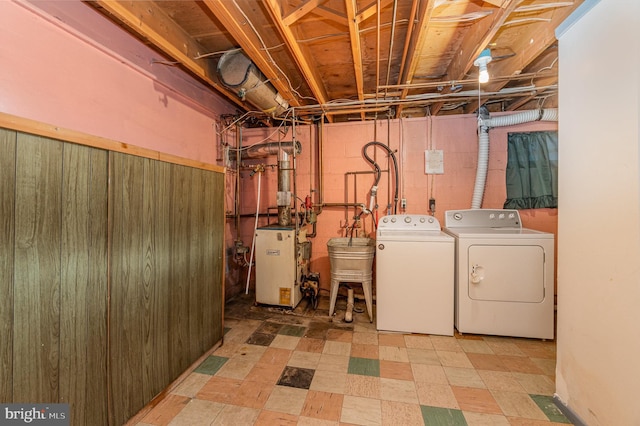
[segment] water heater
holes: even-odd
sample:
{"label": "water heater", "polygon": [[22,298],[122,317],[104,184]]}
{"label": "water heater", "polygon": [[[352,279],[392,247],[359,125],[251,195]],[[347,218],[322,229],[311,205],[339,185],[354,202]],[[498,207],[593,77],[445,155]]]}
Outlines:
{"label": "water heater", "polygon": [[311,255],[311,242],[306,239],[306,231],[300,230],[297,240],[295,227],[285,227],[278,225],[271,225],[266,227],[258,228],[255,235],[256,267],[256,303],[281,306],[295,308],[303,297],[300,288],[303,276],[308,275],[309,262]]}

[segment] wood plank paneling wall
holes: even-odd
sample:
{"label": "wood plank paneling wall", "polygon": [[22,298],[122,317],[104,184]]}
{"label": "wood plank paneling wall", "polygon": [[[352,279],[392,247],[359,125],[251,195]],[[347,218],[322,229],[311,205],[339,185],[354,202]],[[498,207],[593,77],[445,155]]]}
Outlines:
{"label": "wood plank paneling wall", "polygon": [[13,397],[16,402],[58,401],[60,342],[60,312],[61,258],[62,163],[63,144],[56,141],[49,141],[37,136],[18,134],[16,154],[16,186],[15,201],[15,260],[14,279],[19,285],[14,285],[14,333],[13,346],[14,352]]}
{"label": "wood plank paneling wall", "polygon": [[63,147],[62,216],[61,224],[63,237],[61,243],[60,373],[59,393],[61,402],[72,403],[78,424],[92,425],[103,424],[107,418],[107,406],[99,402],[107,399],[107,371],[106,367],[107,337],[107,303],[108,293],[107,254],[108,246],[107,223],[108,153],[103,150],[65,143]]}
{"label": "wood plank paneling wall", "polygon": [[125,423],[222,338],[223,292],[224,173],[206,170],[79,145],[0,128],[0,348],[0,402],[63,402],[71,405],[72,424],[96,425]]}
{"label": "wood plank paneling wall", "polygon": [[0,296],[0,401],[13,401],[13,305],[14,295],[13,291],[14,275],[14,257],[15,245],[14,241],[15,215],[15,178],[16,142],[17,132],[8,130],[0,129]]}

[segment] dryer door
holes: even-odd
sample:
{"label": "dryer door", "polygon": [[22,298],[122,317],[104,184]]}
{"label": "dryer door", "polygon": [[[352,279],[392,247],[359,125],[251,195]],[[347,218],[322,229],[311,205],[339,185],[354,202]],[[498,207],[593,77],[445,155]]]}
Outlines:
{"label": "dryer door", "polygon": [[541,246],[533,245],[479,245],[470,245],[468,253],[468,297],[473,300],[539,303],[544,300],[544,250]]}

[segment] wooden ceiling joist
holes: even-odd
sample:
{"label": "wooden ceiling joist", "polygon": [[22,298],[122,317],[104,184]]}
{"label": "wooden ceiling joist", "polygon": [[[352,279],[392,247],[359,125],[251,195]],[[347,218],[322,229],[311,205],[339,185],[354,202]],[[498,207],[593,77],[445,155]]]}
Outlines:
{"label": "wooden ceiling joist", "polygon": [[[412,80],[419,62],[419,56],[425,44],[429,28],[429,24],[436,0],[428,0],[426,3],[421,1],[417,14],[417,23],[415,24],[418,29],[417,31],[412,31],[412,35],[408,50],[407,64],[403,63],[403,72],[400,76],[400,83],[405,84],[410,84]],[[403,106],[399,105],[396,111],[396,117],[401,117]],[[405,99],[408,93],[408,89],[403,89],[399,99]]]}
{"label": "wooden ceiling joist", "polygon": [[[280,3],[278,0],[264,0],[263,2],[269,12],[281,35],[285,40],[287,47],[293,56],[305,79],[312,91],[318,103],[326,103],[328,99],[326,91],[322,83],[322,79],[317,72],[317,67],[313,66],[313,60],[303,50],[302,45],[297,42],[296,37],[291,28],[281,16]],[[314,4],[325,0],[311,0],[302,5]],[[307,9],[307,13],[311,11]]]}
{"label": "wooden ceiling joist", "polygon": [[238,106],[244,107],[243,103],[237,96],[222,85],[216,75],[210,71],[206,59],[193,59],[199,55],[207,53],[207,49],[202,46],[172,20],[152,1],[142,1],[127,2],[104,0],[97,0],[96,4],[123,23],[131,30],[150,42],[167,55],[179,62],[191,72],[213,87],[220,93],[227,98],[234,101]]}
{"label": "wooden ceiling joist", "polygon": [[[519,110],[543,103],[553,105],[557,103],[557,53],[554,49],[556,27],[586,0],[547,2],[542,0],[180,0],[88,0],[84,3],[114,20],[160,52],[158,63],[167,60],[183,69],[230,101],[246,110],[258,109],[240,99],[234,91],[223,84],[215,69],[216,58],[206,54],[240,48],[275,89],[297,111],[322,111],[326,113],[349,106],[353,114],[327,114],[329,120],[348,121],[358,114],[362,120],[369,119],[373,104],[378,108],[382,103],[399,118],[405,116],[473,113],[481,102],[489,101],[489,110]],[[482,98],[478,98],[477,68],[473,61],[489,46],[494,57],[488,68],[492,79],[480,87]],[[378,101],[365,105],[365,99]],[[533,81],[521,81],[524,75]],[[386,70],[381,72],[381,62]]]}
{"label": "wooden ceiling joist", "polygon": [[[287,27],[293,24],[301,18],[307,14],[311,12],[316,8],[326,2],[328,0],[307,0],[291,12],[284,17],[280,17],[278,12],[276,20],[282,21],[282,24]],[[279,2],[275,2],[276,5],[279,10]],[[274,2],[267,1],[266,3],[270,4]]]}
{"label": "wooden ceiling joist", "polygon": [[[378,10],[378,1],[376,0],[359,10],[354,15],[356,24],[360,24],[361,22],[365,21],[376,14]],[[380,10],[384,9],[391,4],[395,0],[380,0]]]}
{"label": "wooden ceiling joist", "polygon": [[268,79],[284,99],[292,106],[299,106],[300,102],[290,86],[285,75],[282,75],[284,71],[279,69],[268,56],[257,34],[247,25],[243,25],[247,20],[240,9],[236,7],[236,3],[223,0],[204,0],[203,2],[231,35],[239,44],[243,51]]}
{"label": "wooden ceiling joist", "polygon": [[[571,12],[573,8],[567,7],[557,9],[553,12],[553,16],[549,22],[539,22],[535,25],[531,25],[528,33],[523,37],[518,38],[518,42],[509,48],[518,53],[515,57],[492,64],[491,73],[495,75],[504,76],[519,74],[539,56],[541,51],[544,51],[557,42],[555,35],[555,29]],[[497,91],[508,85],[508,80],[487,83],[486,88],[487,91]],[[477,100],[474,100],[465,107],[465,112],[470,113],[476,110],[479,106]]]}
{"label": "wooden ceiling joist", "polygon": [[312,12],[317,15],[330,20],[341,25],[348,26],[347,17],[345,14],[335,10],[322,5],[317,6]]}
{"label": "wooden ceiling joist", "polygon": [[[349,31],[351,46],[351,51],[354,65],[354,69],[356,84],[356,88],[358,99],[362,101],[364,98],[364,85],[363,68],[359,27],[358,23],[356,20],[356,5],[355,0],[345,0],[345,4],[347,13],[347,17],[349,25]],[[364,113],[362,113],[360,118],[364,119]]]}
{"label": "wooden ceiling joist", "polygon": [[[490,15],[484,18],[469,29],[461,46],[459,55],[451,62],[443,79],[445,81],[455,81],[465,79],[470,69],[474,66],[474,62],[481,52],[487,48],[511,13],[513,12],[520,2],[519,0],[503,0],[500,8]],[[444,104],[438,103],[431,106],[431,113],[435,116]],[[450,87],[446,87],[444,93],[450,92]]]}

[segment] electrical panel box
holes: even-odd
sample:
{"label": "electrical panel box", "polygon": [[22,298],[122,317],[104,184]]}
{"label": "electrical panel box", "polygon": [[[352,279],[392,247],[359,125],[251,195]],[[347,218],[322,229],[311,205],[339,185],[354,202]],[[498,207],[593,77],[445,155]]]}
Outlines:
{"label": "electrical panel box", "polygon": [[443,154],[443,150],[425,150],[425,174],[444,174]]}

